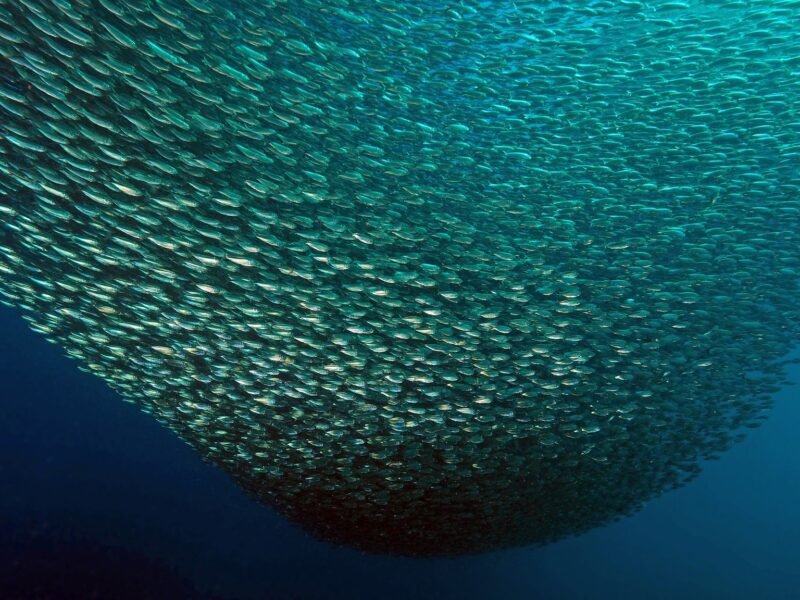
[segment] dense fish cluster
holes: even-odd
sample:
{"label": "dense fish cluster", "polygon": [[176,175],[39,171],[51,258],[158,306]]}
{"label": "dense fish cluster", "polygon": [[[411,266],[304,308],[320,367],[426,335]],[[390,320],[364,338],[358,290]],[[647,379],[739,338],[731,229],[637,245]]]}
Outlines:
{"label": "dense fish cluster", "polygon": [[783,374],[781,360],[800,332],[800,2],[789,0],[595,0],[568,2],[493,0],[0,0],[0,292],[34,327],[237,479],[249,491],[323,538],[373,551],[414,555],[457,554],[558,539],[628,514],[659,493],[683,484],[764,417]]}

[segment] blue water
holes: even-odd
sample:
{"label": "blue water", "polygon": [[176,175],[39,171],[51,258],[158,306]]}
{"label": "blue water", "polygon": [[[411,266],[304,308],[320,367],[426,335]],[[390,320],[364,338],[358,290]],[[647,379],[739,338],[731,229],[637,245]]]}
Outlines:
{"label": "blue water", "polygon": [[[0,598],[17,597],[38,586],[53,598],[122,598],[158,598],[461,599],[611,599],[628,598],[779,599],[800,598],[800,401],[800,389],[788,388],[779,393],[770,419],[720,460],[707,464],[703,474],[687,487],[654,500],[638,515],[580,537],[542,548],[523,549],[458,560],[414,560],[370,556],[318,542],[246,496],[225,475],[205,463],[177,437],[108,389],[100,380],[83,373],[55,347],[33,333],[12,310],[0,309],[0,383]],[[800,380],[800,369],[790,375]]]}

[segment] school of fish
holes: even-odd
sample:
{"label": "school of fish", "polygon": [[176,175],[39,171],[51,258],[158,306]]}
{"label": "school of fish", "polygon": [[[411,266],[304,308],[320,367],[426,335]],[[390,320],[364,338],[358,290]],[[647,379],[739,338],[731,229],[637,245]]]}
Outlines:
{"label": "school of fish", "polygon": [[506,0],[0,0],[0,297],[81,365],[170,428],[254,495],[323,539],[371,551],[412,556],[455,555],[560,539],[630,514],[656,495],[685,483],[768,415],[773,393],[784,381],[784,358],[800,334],[800,0],[592,0],[569,2]]}

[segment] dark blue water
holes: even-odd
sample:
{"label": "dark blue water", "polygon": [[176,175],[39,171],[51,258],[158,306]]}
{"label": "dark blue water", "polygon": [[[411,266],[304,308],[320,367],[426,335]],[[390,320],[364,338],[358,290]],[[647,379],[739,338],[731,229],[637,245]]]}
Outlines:
{"label": "dark blue water", "polygon": [[108,390],[100,380],[78,371],[75,364],[36,334],[10,309],[1,309],[0,316],[0,384],[0,598],[171,598],[470,599],[499,598],[581,599],[630,598],[779,599],[800,598],[800,416],[797,387],[780,392],[771,419],[718,461],[707,464],[704,473],[688,487],[656,499],[640,514],[589,534],[546,547],[505,552],[461,560],[413,560],[369,556],[315,541],[245,495],[226,476],[207,464],[171,433]]}

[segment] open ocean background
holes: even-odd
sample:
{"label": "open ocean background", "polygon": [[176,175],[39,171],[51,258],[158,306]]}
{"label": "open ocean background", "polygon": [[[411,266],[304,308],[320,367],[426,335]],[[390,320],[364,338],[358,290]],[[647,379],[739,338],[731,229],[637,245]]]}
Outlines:
{"label": "open ocean background", "polygon": [[[621,598],[784,599],[800,598],[800,393],[796,386],[779,391],[771,418],[717,461],[705,464],[703,473],[687,487],[657,498],[636,516],[553,545],[454,560],[415,560],[370,556],[318,542],[247,496],[223,473],[207,464],[172,433],[118,397],[97,378],[83,373],[55,347],[30,330],[11,309],[0,309],[0,540],[0,595],[1,599],[36,598],[408,599],[617,599]],[[794,366],[789,378],[800,380],[800,370]]]}

